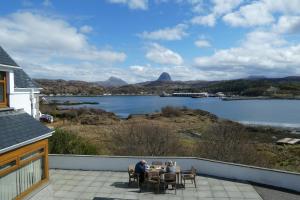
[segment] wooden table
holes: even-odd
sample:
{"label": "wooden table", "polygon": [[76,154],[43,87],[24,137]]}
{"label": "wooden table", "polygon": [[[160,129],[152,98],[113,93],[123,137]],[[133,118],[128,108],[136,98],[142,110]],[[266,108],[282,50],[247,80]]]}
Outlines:
{"label": "wooden table", "polygon": [[[151,168],[151,166],[149,170],[148,168],[145,173],[147,174],[147,172],[152,171],[159,172],[161,174],[167,173],[162,171],[162,168],[165,169],[166,169],[167,166],[165,165],[150,165],[154,167]],[[180,178],[181,170],[180,166],[177,165],[176,168],[176,178],[177,184],[181,184],[180,180],[181,180]],[[133,170],[135,166],[133,165],[129,165],[129,168],[133,168]]]}

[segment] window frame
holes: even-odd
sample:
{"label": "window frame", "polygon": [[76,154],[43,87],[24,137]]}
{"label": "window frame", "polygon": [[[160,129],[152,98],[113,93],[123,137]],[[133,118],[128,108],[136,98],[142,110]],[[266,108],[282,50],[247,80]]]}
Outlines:
{"label": "window frame", "polygon": [[[45,139],[29,145],[20,148],[7,153],[1,154],[0,155],[0,164],[1,166],[7,164],[11,162],[16,161],[16,164],[5,169],[1,171],[0,172],[0,178],[6,175],[27,165],[32,162],[41,158],[42,158],[43,164],[43,176],[41,181],[33,185],[33,186],[16,197],[16,200],[20,200],[21,199],[37,188],[41,185],[49,181],[49,176],[48,155],[48,139]],[[22,157],[35,152],[39,152],[37,154],[24,160],[21,160],[21,156]],[[43,151],[39,150],[43,149]]]}
{"label": "window frame", "polygon": [[0,74],[1,72],[4,76],[4,79],[2,80],[0,80],[0,84],[3,84],[4,88],[3,93],[4,101],[1,102],[0,100],[0,108],[8,107],[7,98],[7,73],[4,71],[0,71]]}

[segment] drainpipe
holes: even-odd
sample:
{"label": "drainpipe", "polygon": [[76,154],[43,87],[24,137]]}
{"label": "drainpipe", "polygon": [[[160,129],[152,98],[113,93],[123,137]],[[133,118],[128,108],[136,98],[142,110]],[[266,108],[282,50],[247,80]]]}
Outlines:
{"label": "drainpipe", "polygon": [[35,90],[31,89],[30,96],[31,110],[31,117],[32,115],[35,119],[34,112],[34,91]]}

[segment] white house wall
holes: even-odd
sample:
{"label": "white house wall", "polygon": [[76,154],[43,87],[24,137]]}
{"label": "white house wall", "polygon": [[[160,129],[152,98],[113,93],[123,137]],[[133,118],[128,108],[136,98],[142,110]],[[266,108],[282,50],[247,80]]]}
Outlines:
{"label": "white house wall", "polygon": [[[11,107],[17,109],[24,109],[27,113],[31,115],[38,120],[39,116],[39,105],[38,107],[39,99],[39,89],[23,88],[15,88],[14,81],[14,73],[12,69],[6,67],[0,66],[0,71],[5,71],[7,75],[7,92],[9,97],[8,99],[9,103],[9,107]],[[33,98],[31,100],[31,94],[32,96]],[[34,94],[32,95],[32,91]]]}
{"label": "white house wall", "polygon": [[9,95],[10,105],[10,107],[12,107],[16,109],[24,109],[28,114],[32,115],[31,110],[31,104],[30,97],[30,93],[25,94],[23,93],[13,93]]}
{"label": "white house wall", "polygon": [[[33,94],[33,98],[31,100],[31,93],[27,92],[21,93],[23,92],[14,92],[9,95],[10,103],[10,107],[17,109],[25,109],[23,110],[32,116],[37,119],[39,118],[39,107],[37,106],[39,102],[38,101],[39,97],[37,96],[40,94]],[[33,106],[31,103],[32,100]]]}

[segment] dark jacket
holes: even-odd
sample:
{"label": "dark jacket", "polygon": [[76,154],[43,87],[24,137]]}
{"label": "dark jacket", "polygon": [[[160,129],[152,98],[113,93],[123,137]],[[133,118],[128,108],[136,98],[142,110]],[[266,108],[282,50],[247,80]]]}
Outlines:
{"label": "dark jacket", "polygon": [[167,166],[166,170],[168,174],[169,173],[176,173],[176,167],[174,166]]}
{"label": "dark jacket", "polygon": [[140,174],[145,173],[145,164],[141,163],[143,162],[138,162],[135,167],[135,173],[136,173]]}

